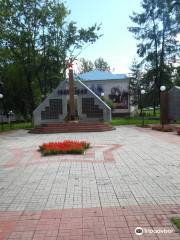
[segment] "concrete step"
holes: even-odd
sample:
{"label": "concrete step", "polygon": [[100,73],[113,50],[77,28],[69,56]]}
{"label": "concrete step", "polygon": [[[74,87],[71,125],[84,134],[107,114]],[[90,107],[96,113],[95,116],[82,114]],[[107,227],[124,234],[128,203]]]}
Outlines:
{"label": "concrete step", "polygon": [[75,122],[69,123],[69,122],[67,123],[57,123],[47,124],[43,124],[40,126],[35,127],[34,129],[30,130],[30,133],[39,133],[37,134],[46,133],[60,133],[77,132],[97,132],[110,131],[114,129],[110,124],[101,122],[91,122],[89,123],[85,122],[73,123]]}

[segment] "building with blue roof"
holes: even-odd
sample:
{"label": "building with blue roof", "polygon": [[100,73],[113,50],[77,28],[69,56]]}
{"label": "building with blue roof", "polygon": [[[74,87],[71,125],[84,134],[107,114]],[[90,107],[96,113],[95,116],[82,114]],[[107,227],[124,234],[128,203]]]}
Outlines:
{"label": "building with blue roof", "polygon": [[114,74],[110,72],[106,71],[103,71],[95,70],[93,71],[92,71],[80,74],[79,77],[85,81],[92,80],[92,81],[95,80],[95,81],[100,80],[115,80],[126,79],[127,77],[127,75],[125,74]]}
{"label": "building with blue roof", "polygon": [[104,98],[107,98],[111,100],[113,104],[113,108],[112,112],[113,116],[129,115],[130,113],[130,102],[129,89],[130,77],[129,77],[125,74],[114,74],[110,72],[106,71],[103,71],[95,70],[93,71],[92,71],[80,74],[78,76],[82,82],[88,86],[93,92],[99,96],[104,96]]}

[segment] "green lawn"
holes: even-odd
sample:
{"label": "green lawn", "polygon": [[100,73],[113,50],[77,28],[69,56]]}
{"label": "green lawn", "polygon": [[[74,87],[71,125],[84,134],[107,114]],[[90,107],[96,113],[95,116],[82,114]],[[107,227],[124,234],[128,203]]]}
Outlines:
{"label": "green lawn", "polygon": [[172,222],[177,228],[178,229],[180,230],[180,218],[175,218],[175,217],[171,219]]}
{"label": "green lawn", "polygon": [[[111,123],[113,126],[122,125],[141,125],[142,123],[142,119],[138,118],[117,118],[119,119],[115,118],[117,119],[112,119]],[[145,119],[144,122],[144,124],[159,124],[160,122],[159,120],[155,120]]]}
{"label": "green lawn", "polygon": [[[124,125],[142,125],[142,119],[140,118],[116,118],[112,119],[111,123],[113,126]],[[3,131],[7,131],[19,129],[28,129],[33,128],[33,126],[31,122],[22,122],[20,123],[12,123],[11,126],[8,124],[3,124],[3,129],[2,131],[2,127],[0,124],[0,132]],[[146,125],[149,124],[158,124],[161,122],[158,120],[145,119],[144,122]],[[177,121],[178,124],[180,124],[180,121]]]}
{"label": "green lawn", "polygon": [[2,130],[2,125],[0,125],[0,132],[5,131],[15,130],[20,129],[26,129],[33,128],[33,126],[31,122],[23,122],[19,123],[11,123],[11,127],[9,124],[5,123],[3,124],[3,128]]}

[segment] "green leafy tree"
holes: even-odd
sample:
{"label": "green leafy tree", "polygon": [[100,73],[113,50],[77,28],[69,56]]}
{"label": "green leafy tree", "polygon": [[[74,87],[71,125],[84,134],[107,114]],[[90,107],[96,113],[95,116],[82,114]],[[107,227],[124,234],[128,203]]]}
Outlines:
{"label": "green leafy tree", "polygon": [[81,58],[80,61],[80,63],[81,67],[80,65],[81,71],[81,73],[92,71],[94,69],[94,65],[92,61],[84,59],[85,58]]}
{"label": "green leafy tree", "polygon": [[142,73],[140,65],[136,59],[133,59],[133,61],[131,67],[130,66],[131,73],[130,86],[129,84],[130,90],[131,104],[134,105],[138,105],[140,108],[140,92],[142,83],[141,82],[142,77]]}
{"label": "green leafy tree", "polygon": [[180,86],[180,66],[176,68],[175,72],[176,72],[174,81],[174,85],[179,86]]}
{"label": "green leafy tree", "polygon": [[[180,14],[179,13],[180,9],[180,5],[179,0],[172,0],[171,9],[173,13],[174,15],[175,13],[176,20],[178,24],[180,23]],[[179,25],[178,30],[179,30],[180,26]]]}
{"label": "green leafy tree", "polygon": [[97,59],[96,59],[94,63],[95,69],[102,71],[110,71],[110,67],[108,63],[102,58],[101,57]]}
{"label": "green leafy tree", "polygon": [[41,100],[41,95],[46,96],[57,85],[60,80],[64,79],[67,59],[71,58],[72,60],[76,58],[76,55],[80,53],[85,45],[94,43],[100,36],[98,33],[101,27],[96,24],[86,29],[82,28],[78,29],[76,25],[73,21],[69,22],[66,21],[67,17],[70,13],[63,2],[59,0],[4,0],[0,2],[1,13],[0,18],[0,71],[1,79],[6,88],[7,94],[6,102],[8,108],[16,108],[10,99],[10,89],[16,85],[14,89],[14,98],[21,92],[20,96],[24,94],[22,101],[24,106],[20,111],[24,113],[23,108],[26,109],[27,115],[31,115],[35,107]]}
{"label": "green leafy tree", "polygon": [[[141,64],[145,64],[153,73],[154,77],[153,76],[154,82],[153,86],[159,90],[161,85],[165,84],[165,80],[169,74],[167,76],[167,70],[168,60],[170,60],[179,54],[179,46],[176,37],[179,30],[180,23],[178,17],[176,3],[178,2],[171,0],[143,0],[141,4],[142,9],[142,13],[133,13],[130,18],[135,25],[129,28],[129,31],[132,32],[135,37],[139,42],[137,46],[137,52],[139,56],[143,59]],[[171,75],[169,80],[171,82]]]}
{"label": "green leafy tree", "polygon": [[80,71],[81,73],[86,72],[88,72],[94,70],[106,71],[110,71],[110,67],[108,63],[102,58],[101,57],[97,59],[93,62],[95,63],[91,62],[93,61],[87,60],[83,58],[80,59],[80,64],[81,66],[80,65],[81,70]]}

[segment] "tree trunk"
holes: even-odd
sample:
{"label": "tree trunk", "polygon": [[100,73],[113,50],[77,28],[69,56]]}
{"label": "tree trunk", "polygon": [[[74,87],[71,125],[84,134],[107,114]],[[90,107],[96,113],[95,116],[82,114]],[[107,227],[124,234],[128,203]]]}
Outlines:
{"label": "tree trunk", "polygon": [[28,90],[29,94],[30,106],[30,113],[31,117],[32,117],[34,109],[35,109],[34,96],[32,86],[32,75],[31,71],[27,71],[27,75],[26,78],[27,76]]}

